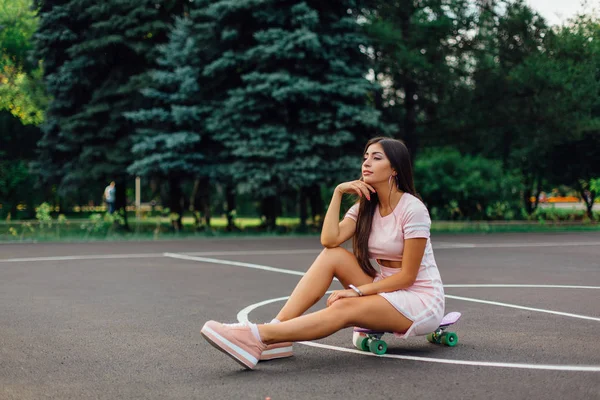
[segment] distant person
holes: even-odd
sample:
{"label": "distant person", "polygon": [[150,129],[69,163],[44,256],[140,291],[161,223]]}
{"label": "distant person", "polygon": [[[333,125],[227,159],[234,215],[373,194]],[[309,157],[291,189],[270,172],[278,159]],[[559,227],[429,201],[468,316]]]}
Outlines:
{"label": "distant person", "polygon": [[109,185],[105,188],[104,193],[104,199],[107,205],[108,212],[109,214],[113,214],[115,210],[115,182],[111,181]]}
{"label": "distant person", "polygon": [[[415,190],[409,152],[401,141],[382,137],[369,140],[364,150],[361,179],[340,184],[336,187],[323,223],[320,242],[325,247],[299,282],[284,306],[270,324],[239,323],[230,325],[208,320],[200,332],[211,344],[245,367],[252,370],[260,360],[288,357],[292,355],[292,342],[320,339],[348,327],[357,326],[374,330],[394,332],[403,338],[431,333],[437,329],[444,315],[445,299],[442,281],[436,264],[430,239],[431,216]],[[310,314],[302,315],[326,293],[335,276],[346,289],[334,291],[327,300],[327,308]],[[343,193],[356,193],[361,199],[349,209],[340,223],[338,218]],[[353,253],[339,246],[353,237]]]}

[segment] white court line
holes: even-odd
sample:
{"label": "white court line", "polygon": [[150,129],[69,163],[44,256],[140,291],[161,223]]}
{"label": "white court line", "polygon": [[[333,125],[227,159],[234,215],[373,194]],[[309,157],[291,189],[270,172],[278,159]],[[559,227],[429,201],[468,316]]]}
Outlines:
{"label": "white court line", "polygon": [[[167,254],[174,254],[172,253],[141,253],[139,254],[119,254],[97,255],[79,255],[42,257],[24,258],[18,258],[0,259],[0,263],[27,262],[52,261],[63,261],[86,260],[103,259],[152,258],[161,257]],[[177,253],[181,254],[199,256],[215,256],[258,255],[276,255],[299,254],[314,254],[323,250],[321,249],[298,249],[296,250],[285,250],[243,251],[197,252],[191,252]]]}
{"label": "white court line", "polygon": [[[536,247],[566,247],[589,246],[600,246],[600,242],[591,242],[525,243],[484,243],[480,244],[466,243],[452,243],[442,242],[437,244],[433,242],[433,248],[439,250],[486,248],[513,248]],[[160,257],[164,253],[150,253],[146,254],[120,254],[98,255],[64,256],[27,258],[18,258],[0,259],[0,263],[25,262],[50,261],[64,261],[83,260],[106,259],[148,258]],[[230,251],[196,252],[185,252],[180,254],[185,254],[199,256],[217,256],[240,255],[281,255],[304,254],[313,254],[322,251],[322,247],[312,249],[269,250]]]}
{"label": "white court line", "polygon": [[491,367],[526,369],[541,370],[566,371],[587,372],[600,372],[600,366],[590,365],[563,365],[541,364],[509,363],[501,362],[472,361],[468,360],[442,359],[437,358],[425,357],[408,356],[392,354],[376,355],[370,352],[361,351],[357,349],[352,349],[312,342],[296,342],[309,346],[369,356],[390,358],[407,360],[447,364]]}
{"label": "white court line", "polygon": [[[515,363],[495,362],[448,359],[443,359],[427,357],[408,356],[392,354],[376,355],[372,353],[348,348],[329,345],[307,341],[296,342],[308,346],[362,355],[426,362],[446,364],[509,368],[543,370],[565,371],[588,372],[600,372],[600,366],[590,365],[559,365]],[[238,312],[237,316],[238,322],[248,322],[250,312],[260,307],[273,303],[287,300],[289,296],[277,298],[267,300],[250,305]],[[329,290],[326,294],[333,292]]]}
{"label": "white court line", "polygon": [[[165,257],[169,257],[174,258],[192,261],[236,266],[294,275],[303,276],[304,272],[261,265],[209,258],[190,256],[171,253],[164,253]],[[600,318],[593,317],[544,309],[521,306],[513,304],[496,302],[471,298],[448,295],[444,297],[453,299],[501,306],[545,313],[595,321],[600,321]],[[591,286],[555,285],[522,285],[529,288],[547,287],[550,286],[554,288],[575,288],[600,289],[600,287]],[[465,287],[471,288],[486,287],[491,287],[488,285],[482,285],[470,284],[466,285],[455,284],[451,285],[444,285],[444,287],[462,288]],[[509,285],[493,284],[495,288],[516,287],[513,285]]]}
{"label": "white court line", "polygon": [[[468,243],[432,242],[433,249],[458,249],[481,248],[503,248],[542,247],[566,247],[589,246],[600,246],[600,242],[558,242],[554,243],[550,242],[526,243],[480,243],[482,244]],[[239,251],[202,252],[184,252],[185,254],[202,256],[231,255],[275,255],[298,254],[311,254],[319,252],[323,250],[320,246],[319,248],[303,249],[275,250],[261,250]]]}
{"label": "white court line", "polygon": [[63,261],[84,260],[107,259],[116,259],[139,258],[152,258],[161,257],[163,253],[147,253],[145,254],[120,254],[98,255],[63,256],[47,257],[26,258],[22,258],[0,259],[0,263],[26,262],[49,261]]}
{"label": "white court line", "polygon": [[587,286],[565,285],[550,285],[528,284],[444,284],[444,288],[552,288],[575,289],[600,289],[600,286]]}
{"label": "white court line", "polygon": [[320,248],[315,248],[313,249],[301,249],[279,250],[259,250],[237,251],[204,252],[185,252],[182,254],[197,256],[218,256],[241,255],[278,255],[301,254],[312,254],[321,252],[324,249]]}
{"label": "white court line", "polygon": [[[23,258],[5,259],[0,262],[14,262],[59,261],[105,259],[153,258],[162,256],[179,259],[202,262],[237,266],[300,276],[304,275],[304,272],[266,266],[262,265],[200,257],[188,256],[183,254],[167,253],[151,254],[125,254],[74,256]],[[381,357],[449,364],[514,368],[568,371],[599,372],[600,366],[582,366],[505,363],[461,360],[453,360],[386,354]],[[596,318],[561,312],[533,308],[469,298],[447,295],[446,297],[467,301],[503,306],[591,320],[600,320]],[[485,285],[468,284],[464,285],[453,284],[444,286],[457,288],[492,287],[502,288],[506,287],[555,288],[600,289],[600,287],[564,285],[523,285],[515,284],[503,285],[499,284]],[[556,244],[552,243],[522,244],[476,245],[444,245],[448,248],[499,247],[532,247],[565,246],[600,245],[600,243],[568,243]],[[375,355],[357,350],[350,349],[310,342],[298,342],[305,345],[364,355]],[[247,307],[238,314],[238,320],[242,321],[244,314],[247,321],[247,316],[250,311],[263,305],[278,301],[286,300],[289,296],[265,301]],[[321,250],[305,249],[307,250],[276,251],[276,254],[299,254],[298,252],[308,253],[316,252]],[[210,252],[203,254],[218,255],[240,255],[249,254],[249,252]],[[252,254],[265,254],[265,252],[256,251]]]}
{"label": "white court line", "polygon": [[209,258],[185,255],[181,254],[169,253],[162,254],[166,257],[185,260],[201,262],[215,264],[219,264],[236,266],[255,269],[294,275],[302,276],[306,273],[300,271],[290,270],[255,264],[224,260]]}
{"label": "white court line", "polygon": [[[465,297],[450,295],[445,295],[446,299],[447,298],[466,301],[471,302],[487,304],[519,309],[538,312],[570,317],[588,320],[596,321],[600,322],[600,318],[593,317],[576,314],[543,309],[523,306],[508,303],[504,303],[478,299]],[[596,289],[598,288],[592,287]]]}
{"label": "white court line", "polygon": [[[0,263],[27,262],[52,261],[64,261],[85,260],[104,259],[153,258],[165,256],[165,254],[175,254],[173,253],[146,253],[144,254],[120,254],[98,255],[60,256],[44,257],[22,258],[18,258],[0,259]],[[248,251],[231,251],[209,252],[187,252],[178,254],[201,256],[215,256],[258,255],[276,255],[299,254],[314,254],[323,250],[321,249],[298,249],[296,250],[280,250]]]}
{"label": "white court line", "polygon": [[[526,369],[586,372],[600,372],[600,366],[588,365],[556,365],[513,363],[444,359],[386,354],[380,357],[447,364],[494,367]],[[305,275],[302,272],[253,264],[206,258],[179,255],[165,252],[165,256],[187,260],[238,266],[296,275]],[[446,295],[447,298],[501,306],[528,310],[575,318],[598,321],[600,322],[600,318],[591,317],[575,314],[509,304],[456,296]],[[246,307],[237,314],[238,321],[242,322],[249,321],[248,316],[251,311],[264,305],[279,301],[287,300],[289,296],[266,300]],[[312,342],[297,342],[309,346],[351,353],[375,356],[373,353]],[[472,288],[478,286],[474,284],[463,285]],[[591,289],[600,289],[600,287],[587,286]],[[451,286],[457,288],[464,286],[455,284]],[[499,284],[495,284],[494,287],[504,287]],[[556,288],[564,286],[558,285],[551,285]],[[529,287],[537,287],[534,285],[525,285]],[[567,287],[575,287],[572,285],[563,285]],[[550,285],[539,285],[543,287]],[[506,285],[513,288],[513,285]]]}
{"label": "white court line", "polygon": [[[433,249],[458,249],[481,248],[509,248],[513,247],[517,248],[528,247],[566,247],[589,246],[600,246],[600,242],[561,242],[553,243],[549,242],[527,243],[480,243],[482,244],[466,243],[432,242]],[[319,248],[303,249],[275,250],[261,250],[239,251],[202,252],[184,252],[185,254],[202,256],[233,255],[275,255],[298,254],[311,254],[319,252],[323,250],[320,246]]]}
{"label": "white court line", "polygon": [[[173,253],[147,253],[145,254],[120,254],[98,255],[60,256],[44,257],[22,258],[18,258],[0,259],[0,263],[28,262],[51,261],[64,261],[85,260],[104,259],[153,258],[165,256],[165,254],[175,254]],[[280,255],[303,254],[314,254],[322,251],[322,247],[317,249],[276,250],[235,251],[203,252],[193,252],[177,253],[180,255],[208,256],[264,255]]]}

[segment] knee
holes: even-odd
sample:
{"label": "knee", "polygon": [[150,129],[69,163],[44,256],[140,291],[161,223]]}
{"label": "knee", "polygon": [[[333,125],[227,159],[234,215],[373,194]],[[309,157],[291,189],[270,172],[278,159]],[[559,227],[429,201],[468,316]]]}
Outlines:
{"label": "knee", "polygon": [[353,314],[356,308],[355,299],[348,298],[344,298],[336,301],[330,306],[331,311],[335,314],[337,318],[344,322],[344,325],[347,325],[353,318]]}
{"label": "knee", "polygon": [[351,253],[347,250],[343,248],[339,247],[335,247],[333,248],[325,248],[321,251],[320,255],[324,257],[331,258],[337,260],[338,260],[342,257],[344,257],[350,255]]}
{"label": "knee", "polygon": [[328,266],[334,267],[338,264],[340,264],[340,262],[344,257],[344,252],[348,252],[345,249],[337,247],[333,248],[324,248],[321,252],[318,258],[322,263]]}

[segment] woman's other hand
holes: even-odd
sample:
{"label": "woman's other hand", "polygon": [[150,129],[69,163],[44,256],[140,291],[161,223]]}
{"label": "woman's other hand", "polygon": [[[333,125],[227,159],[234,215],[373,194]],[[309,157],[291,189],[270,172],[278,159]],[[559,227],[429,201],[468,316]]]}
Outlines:
{"label": "woman's other hand", "polygon": [[359,297],[358,292],[357,294],[354,290],[348,289],[346,290],[342,290],[334,291],[327,300],[327,307],[331,306],[334,302],[340,299],[344,298]]}

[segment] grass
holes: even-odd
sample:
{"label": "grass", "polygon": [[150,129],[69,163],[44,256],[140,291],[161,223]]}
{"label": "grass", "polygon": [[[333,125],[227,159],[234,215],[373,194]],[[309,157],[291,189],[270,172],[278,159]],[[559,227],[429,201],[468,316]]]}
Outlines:
{"label": "grass", "polygon": [[[192,217],[184,217],[183,228],[180,232],[173,232],[168,218],[148,217],[138,220],[132,217],[129,221],[131,231],[125,231],[118,225],[109,220],[99,217],[87,219],[69,219],[60,222],[44,223],[33,221],[0,222],[0,242],[43,242],[64,241],[71,242],[117,240],[122,241],[187,239],[217,237],[287,236],[296,235],[319,235],[319,227],[309,224],[306,229],[299,229],[299,218],[278,218],[276,230],[267,231],[261,226],[262,220],[258,218],[236,218],[235,222],[238,229],[231,232],[226,231],[227,222],[226,218],[212,218],[210,229],[195,230],[193,225],[194,221]],[[433,221],[431,229],[432,233],[490,233],[600,231],[600,224],[577,220],[558,220],[520,221]]]}
{"label": "grass", "polygon": [[530,222],[524,221],[497,222],[475,221],[438,221],[432,223],[431,233],[494,233],[529,232],[533,233],[538,232],[562,232],[585,231],[600,231],[600,224],[596,223],[575,221],[534,221]]}

